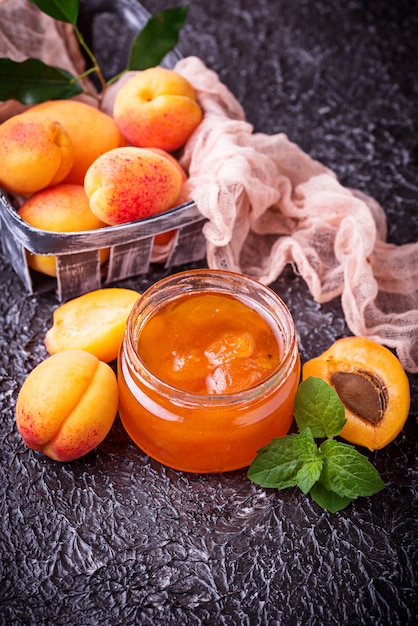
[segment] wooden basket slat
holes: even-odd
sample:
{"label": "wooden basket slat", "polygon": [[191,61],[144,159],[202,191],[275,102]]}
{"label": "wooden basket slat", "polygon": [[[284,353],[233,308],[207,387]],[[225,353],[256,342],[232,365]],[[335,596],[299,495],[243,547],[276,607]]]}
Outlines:
{"label": "wooden basket slat", "polygon": [[26,254],[25,249],[14,235],[13,231],[9,229],[2,217],[3,213],[1,205],[0,207],[1,244],[4,256],[8,259],[14,270],[28,291],[32,294],[32,282],[29,269],[27,265]]}
{"label": "wooden basket slat", "polygon": [[153,237],[123,244],[120,244],[111,248],[108,271],[106,276],[105,283],[108,284],[120,280],[147,273],[149,269],[153,241]]}
{"label": "wooden basket slat", "polygon": [[101,275],[99,253],[96,249],[89,252],[80,252],[72,254],[57,255],[56,259],[57,271],[57,283],[58,295],[60,300],[67,300],[87,292],[101,287]]}
{"label": "wooden basket slat", "polygon": [[202,229],[205,219],[201,219],[191,223],[178,230],[174,244],[166,262],[167,268],[194,262],[198,261],[204,258],[206,253],[206,241],[203,234]]}

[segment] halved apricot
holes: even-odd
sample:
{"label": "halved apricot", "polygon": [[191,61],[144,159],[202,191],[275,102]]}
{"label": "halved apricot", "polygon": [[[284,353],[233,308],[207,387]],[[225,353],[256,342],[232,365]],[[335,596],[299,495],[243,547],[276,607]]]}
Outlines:
{"label": "halved apricot", "polygon": [[86,293],[63,304],[56,309],[53,314],[53,325],[45,335],[45,345],[48,353],[52,355],[63,350],[76,349],[84,350],[94,355],[101,361],[109,362],[117,358],[125,329],[127,319],[134,304],[140,296],[139,292],[123,288],[103,288]]}
{"label": "halved apricot", "polygon": [[382,448],[395,439],[402,429],[408,417],[410,405],[410,388],[408,378],[399,360],[389,349],[370,339],[359,337],[347,337],[337,341],[327,350],[317,357],[305,362],[302,371],[303,381],[310,376],[321,378],[335,388],[345,407],[346,422],[340,436],[351,443],[366,447],[373,451]]}

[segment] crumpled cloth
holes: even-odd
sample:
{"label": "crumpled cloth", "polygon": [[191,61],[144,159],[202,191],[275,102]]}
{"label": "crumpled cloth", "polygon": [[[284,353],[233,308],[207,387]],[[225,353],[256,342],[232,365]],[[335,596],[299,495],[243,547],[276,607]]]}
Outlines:
{"label": "crumpled cloth", "polygon": [[243,108],[215,73],[196,57],[188,57],[178,62],[175,69],[192,83],[204,112],[204,119],[184,148],[181,163],[189,175],[185,190],[208,220],[203,229],[207,242],[207,261],[211,268],[231,270],[247,274],[266,284],[273,283],[289,262],[306,282],[315,301],[322,304],[340,295],[346,323],[354,335],[368,337],[395,350],[405,369],[410,372],[418,372],[418,243],[397,246],[386,242],[386,217],[383,209],[374,199],[356,190],[345,188],[330,169],[309,157],[283,133],[272,135],[256,133],[246,120]]}

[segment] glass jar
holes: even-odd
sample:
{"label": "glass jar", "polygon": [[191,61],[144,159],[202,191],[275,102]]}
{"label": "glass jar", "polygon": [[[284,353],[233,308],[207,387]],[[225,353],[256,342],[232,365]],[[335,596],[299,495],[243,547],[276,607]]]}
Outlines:
{"label": "glass jar", "polygon": [[[278,295],[268,287],[247,276],[223,270],[199,269],[174,274],[157,282],[146,291],[134,306],[128,319],[118,361],[119,416],[129,436],[149,456],[174,469],[197,473],[211,473],[228,471],[246,467],[251,463],[259,449],[275,438],[285,435],[289,430],[293,417],[294,398],[300,379],[300,364],[295,327],[289,311]],[[214,294],[236,299],[263,317],[280,345],[280,360],[265,379],[247,388],[227,393],[198,393],[185,390],[168,383],[153,373],[140,355],[139,347],[142,334],[152,318],[165,307],[196,295],[206,296]]]}

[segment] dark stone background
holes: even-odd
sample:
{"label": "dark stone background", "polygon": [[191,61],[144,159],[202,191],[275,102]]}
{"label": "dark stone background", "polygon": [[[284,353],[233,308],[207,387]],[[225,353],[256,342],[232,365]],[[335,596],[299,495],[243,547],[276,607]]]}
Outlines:
{"label": "dark stone background", "polygon": [[[258,488],[247,479],[245,470],[212,476],[192,476],[162,467],[133,446],[118,419],[108,438],[93,452],[74,463],[58,464],[24,447],[14,425],[14,408],[18,391],[29,371],[47,355],[42,341],[57,302],[53,293],[41,296],[27,294],[4,256],[0,253],[0,395],[0,625],[39,625],[256,626],[331,625],[412,626],[416,617],[417,507],[417,453],[418,375],[411,376],[412,404],[409,420],[397,440],[381,451],[368,455],[387,485],[384,491],[372,497],[358,499],[347,509],[334,515],[324,512],[298,491],[279,492]],[[336,171],[342,184],[360,189],[375,197],[387,211],[390,241],[401,244],[418,240],[418,79],[417,72],[418,13],[416,1],[240,0],[194,0],[178,46],[183,55],[197,55],[216,71],[242,104],[256,132],[285,132],[308,153]],[[294,314],[303,361],[318,354],[338,338],[348,333],[338,299],[320,307],[313,301],[303,281],[288,268],[274,286]],[[141,290],[167,272],[155,266],[151,274],[122,284]],[[151,13],[176,2],[143,0]],[[103,56],[108,49],[106,28],[101,26]],[[120,26],[113,17],[110,26],[117,31]]]}

